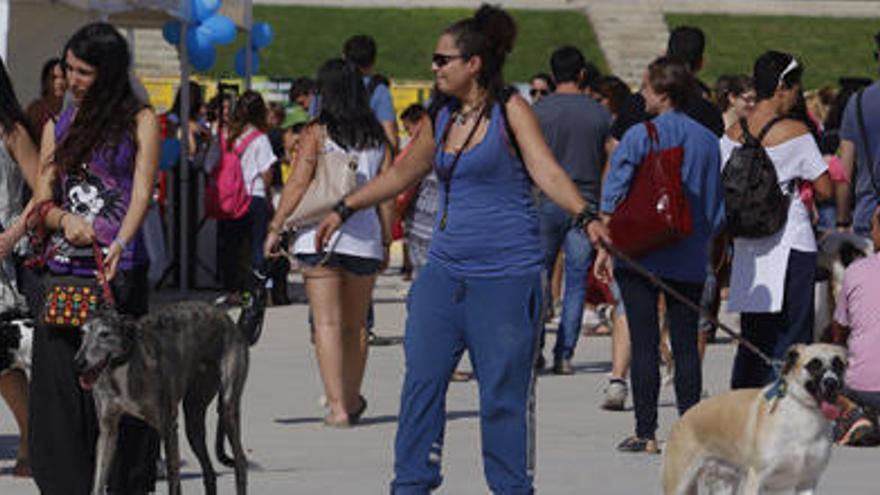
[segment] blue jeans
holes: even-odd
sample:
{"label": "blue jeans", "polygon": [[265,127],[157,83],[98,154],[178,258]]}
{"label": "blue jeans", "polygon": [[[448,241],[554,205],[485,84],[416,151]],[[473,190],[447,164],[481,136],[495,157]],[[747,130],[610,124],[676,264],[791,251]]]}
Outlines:
{"label": "blue jeans", "polygon": [[[631,377],[636,424],[635,435],[644,439],[654,439],[657,426],[657,406],[660,388],[659,353],[659,332],[658,307],[659,289],[651,284],[649,280],[633,271],[620,267],[614,272],[626,305],[632,352]],[[675,363],[674,385],[679,414],[683,414],[700,400],[702,385],[701,365],[697,345],[698,314],[668,294],[666,300],[672,350]],[[699,303],[703,287],[702,283],[662,280],[695,304]]]}
{"label": "blue jeans", "polygon": [[[540,231],[545,257],[545,269],[550,279],[561,247],[564,251],[564,288],[562,312],[554,352],[555,359],[571,359],[580,334],[583,311],[587,287],[587,278],[593,255],[593,247],[589,240],[581,229],[571,226],[572,217],[554,203],[545,200],[539,209]],[[548,284],[548,292],[544,295],[548,305],[552,305]],[[544,333],[542,332],[541,346],[543,349]]]}
{"label": "blue jeans", "polygon": [[395,495],[426,495],[441,484],[441,462],[446,418],[446,396],[450,378],[464,351],[468,351],[479,389],[481,442],[485,475],[492,493],[508,495],[531,495],[533,491],[534,443],[534,362],[536,354],[542,304],[541,274],[495,278],[463,277],[455,275],[436,262],[427,262],[409,292],[404,350],[406,366],[395,445],[394,480],[390,491]]}

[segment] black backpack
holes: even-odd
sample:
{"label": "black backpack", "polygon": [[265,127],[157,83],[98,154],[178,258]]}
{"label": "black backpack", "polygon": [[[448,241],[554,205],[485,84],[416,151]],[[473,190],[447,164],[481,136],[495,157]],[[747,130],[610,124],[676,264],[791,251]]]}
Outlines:
{"label": "black backpack", "polygon": [[767,123],[756,137],[749,132],[745,119],[739,120],[744,138],[744,144],[733,151],[725,165],[721,178],[724,191],[727,230],[733,237],[756,238],[769,236],[783,228],[787,220],[790,198],[780,187],[775,167],[761,143],[770,128],[782,118],[777,116]]}

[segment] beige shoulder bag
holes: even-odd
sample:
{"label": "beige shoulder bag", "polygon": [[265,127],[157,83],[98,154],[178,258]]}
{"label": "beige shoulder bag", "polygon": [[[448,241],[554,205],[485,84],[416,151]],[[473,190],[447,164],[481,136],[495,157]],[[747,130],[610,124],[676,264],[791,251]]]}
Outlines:
{"label": "beige shoulder bag", "polygon": [[318,154],[314,176],[309,186],[295,210],[285,221],[284,228],[293,230],[320,222],[332,209],[335,204],[357,186],[357,177],[358,157],[341,151],[328,149],[327,142],[326,130],[322,130],[322,139]]}

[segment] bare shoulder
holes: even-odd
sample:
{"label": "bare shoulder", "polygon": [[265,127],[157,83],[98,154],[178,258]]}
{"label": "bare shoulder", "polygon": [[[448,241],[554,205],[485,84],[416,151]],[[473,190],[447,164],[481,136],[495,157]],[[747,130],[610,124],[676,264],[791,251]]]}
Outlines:
{"label": "bare shoulder", "polygon": [[511,116],[511,120],[515,120],[515,117],[521,116],[532,112],[531,106],[527,103],[523,97],[518,94],[515,94],[510,97],[506,103],[506,112]]}
{"label": "bare shoulder", "polygon": [[770,130],[764,140],[765,146],[773,146],[781,144],[804,135],[809,134],[809,130],[804,123],[796,119],[786,118],[776,123]]}
{"label": "bare shoulder", "polygon": [[742,142],[743,138],[743,132],[740,123],[737,121],[730,125],[724,134],[731,140],[737,142]]}

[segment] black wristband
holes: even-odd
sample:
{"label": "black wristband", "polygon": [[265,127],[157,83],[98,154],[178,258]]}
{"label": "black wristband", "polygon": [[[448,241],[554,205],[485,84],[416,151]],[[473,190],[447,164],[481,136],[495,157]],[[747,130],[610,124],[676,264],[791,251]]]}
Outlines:
{"label": "black wristband", "polygon": [[594,204],[588,202],[584,209],[573,218],[573,224],[579,228],[583,229],[591,222],[599,219],[598,213],[596,208]]}
{"label": "black wristband", "polygon": [[344,223],[356,210],[346,205],[344,198],[334,204],[333,211],[338,214]]}

